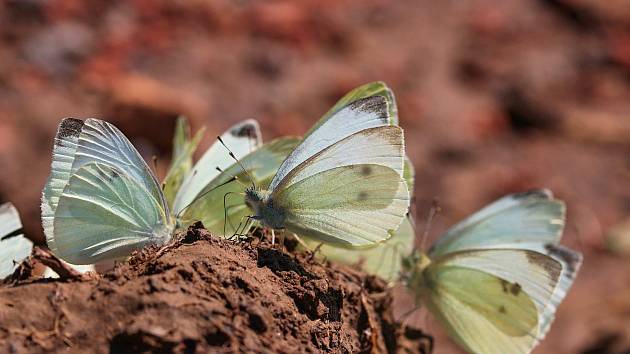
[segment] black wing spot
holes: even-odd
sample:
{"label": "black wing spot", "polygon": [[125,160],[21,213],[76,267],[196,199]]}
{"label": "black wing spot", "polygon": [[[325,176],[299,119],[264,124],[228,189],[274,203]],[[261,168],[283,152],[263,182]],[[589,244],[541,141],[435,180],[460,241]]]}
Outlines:
{"label": "black wing spot", "polygon": [[501,279],[501,283],[502,289],[504,293],[508,293],[509,289],[508,288],[509,282],[505,281],[506,280]]}
{"label": "black wing spot", "polygon": [[543,247],[548,251],[550,255],[562,259],[566,263],[568,272],[573,273],[577,270],[577,265],[581,262],[579,254],[568,249],[551,244],[547,244]]}
{"label": "black wing spot", "polygon": [[506,309],[503,305],[501,305],[498,310],[501,314],[506,314],[507,310]]}
{"label": "black wing spot", "polygon": [[256,132],[256,127],[252,124],[247,123],[241,126],[236,127],[229,132],[234,136],[239,137],[254,137],[257,135]]}
{"label": "black wing spot", "polygon": [[388,113],[386,101],[384,97],[379,95],[376,95],[354,101],[347,106],[352,110],[355,110],[366,113],[374,113],[378,115],[380,119],[387,120],[388,118]]}
{"label": "black wing spot", "polygon": [[521,286],[517,283],[512,283],[510,287],[510,293],[515,296],[518,296],[521,291]]}
{"label": "black wing spot", "polygon": [[361,175],[366,176],[368,176],[372,174],[373,170],[371,166],[365,165],[361,167],[361,172],[360,170]]}
{"label": "black wing spot", "polygon": [[357,199],[360,201],[364,201],[368,199],[368,193],[366,191],[363,191],[359,192]]}
{"label": "black wing spot", "polygon": [[121,177],[119,173],[116,170],[112,169],[111,172],[111,178],[108,180],[111,182],[113,180]]}
{"label": "black wing spot", "polygon": [[60,124],[57,132],[55,144],[58,146],[63,146],[62,139],[72,136],[73,137],[79,137],[82,128],[84,124],[84,121],[78,119],[72,118],[64,118]]}

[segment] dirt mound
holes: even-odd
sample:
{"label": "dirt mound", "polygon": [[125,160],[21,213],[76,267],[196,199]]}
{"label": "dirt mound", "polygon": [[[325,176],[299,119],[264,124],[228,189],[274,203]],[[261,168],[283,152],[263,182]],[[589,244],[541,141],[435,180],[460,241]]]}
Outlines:
{"label": "dirt mound", "polygon": [[416,333],[404,336],[392,320],[391,297],[383,282],[350,268],[318,263],[303,254],[286,254],[264,244],[228,242],[211,236],[204,229],[192,228],[167,248],[145,250],[106,274],[82,281],[25,280],[14,286],[6,285],[0,288],[0,351],[8,353],[41,353],[50,351],[137,353],[149,352],[184,353],[206,352],[307,353],[334,352],[344,353],[421,352],[428,342]]}

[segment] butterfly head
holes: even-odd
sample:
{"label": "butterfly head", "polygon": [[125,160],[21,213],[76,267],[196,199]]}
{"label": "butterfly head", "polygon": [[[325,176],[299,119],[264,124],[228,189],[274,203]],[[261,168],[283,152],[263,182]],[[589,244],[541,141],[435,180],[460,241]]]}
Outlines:
{"label": "butterfly head", "polygon": [[407,257],[403,258],[402,263],[402,271],[401,278],[404,283],[409,287],[414,288],[421,279],[423,279],[423,273],[426,268],[431,264],[431,259],[425,254],[419,251],[415,251]]}
{"label": "butterfly head", "polygon": [[250,209],[254,211],[254,219],[260,220],[267,226],[276,229],[280,229],[284,228],[285,217],[285,213],[283,208],[275,204],[270,191],[260,190],[253,187],[248,187],[245,192],[245,203]]}

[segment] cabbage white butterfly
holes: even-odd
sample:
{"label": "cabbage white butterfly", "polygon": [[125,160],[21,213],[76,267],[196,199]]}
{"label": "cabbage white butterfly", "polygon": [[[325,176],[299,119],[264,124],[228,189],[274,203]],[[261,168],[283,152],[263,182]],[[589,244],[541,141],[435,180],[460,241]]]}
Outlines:
{"label": "cabbage white butterfly", "polygon": [[[581,254],[558,244],[564,227],[565,205],[546,190],[536,190],[524,193],[509,195],[494,202],[448,230],[426,254],[417,251],[406,257],[399,254],[394,260],[383,262],[384,267],[402,262],[402,280],[415,294],[418,301],[428,308],[461,347],[472,353],[528,353],[543,339],[553,320],[556,308],[565,296],[577,274],[582,258]],[[399,242],[406,243],[408,239],[395,236],[375,248],[383,251]],[[379,252],[363,253],[366,265],[381,262]],[[382,273],[391,274],[390,270],[380,269]]]}
{"label": "cabbage white butterfly", "polygon": [[22,224],[18,213],[14,206],[10,203],[5,203],[0,206],[0,280],[12,274],[20,263],[28,257],[32,253],[33,244],[29,239],[18,233],[22,228]]}
{"label": "cabbage white butterfly", "polygon": [[[399,227],[390,239],[381,243],[376,247],[356,249],[341,248],[334,245],[324,244],[301,235],[305,243],[311,248],[318,248],[317,256],[333,261],[351,265],[361,263],[363,269],[366,273],[377,275],[386,280],[392,282],[398,279],[401,269],[400,257],[410,254],[413,250],[414,231],[410,219],[406,216]],[[338,101],[335,105],[321,120],[325,120],[337,110],[354,101],[376,95],[381,96],[385,99],[390,117],[389,125],[398,125],[398,117],[396,101],[393,92],[385,83],[379,81],[366,84],[352,90]],[[414,184],[414,167],[410,160],[405,156],[405,162],[403,170],[403,178],[407,184],[408,193],[413,196]]]}
{"label": "cabbage white butterfly", "polygon": [[559,244],[564,226],[565,214],[564,203],[553,198],[551,192],[544,190],[536,190],[507,196],[489,205],[453,227],[434,244],[427,255],[417,252],[403,262],[406,273],[404,278],[407,285],[438,319],[456,342],[471,353],[529,353],[545,336],[553,320],[556,309],[565,296],[576,276],[582,260],[582,255]]}
{"label": "cabbage white butterfly", "polygon": [[254,212],[253,219],[272,229],[286,229],[297,234],[328,243],[348,247],[358,247],[369,246],[385,240],[398,228],[409,206],[409,193],[403,177],[404,147],[402,128],[390,125],[394,119],[393,108],[388,102],[388,95],[392,94],[381,82],[362,86],[347,95],[314,126],[280,166],[266,191],[250,187],[245,192],[246,203]]}
{"label": "cabbage white butterfly", "polygon": [[[67,118],[60,123],[54,145],[51,173],[44,188],[42,198],[42,222],[49,248],[62,259],[74,264],[88,264],[125,257],[135,250],[150,244],[164,244],[170,239],[176,227],[181,227],[192,218],[202,219],[207,211],[198,207],[199,214],[188,215],[187,208],[192,207],[196,202],[214,194],[208,187],[224,176],[219,170],[229,169],[235,163],[214,144],[189,172],[185,160],[183,166],[177,159],[187,160],[178,156],[167,176],[166,184],[176,181],[169,191],[169,201],[162,191],[156,178],[140,155],[125,136],[112,124],[96,119],[83,120]],[[255,121],[247,120],[234,126],[221,136],[241,156],[260,151],[272,155],[278,163],[284,158],[281,151],[267,149],[257,149],[260,145],[260,131]],[[185,135],[177,149],[182,149],[181,156],[191,154],[200,138],[187,141]]]}
{"label": "cabbage white butterfly", "polygon": [[[165,194],[171,183],[176,184],[177,179],[181,180],[180,186],[173,188],[177,192],[171,203],[178,218],[178,223],[183,227],[197,221],[201,221],[206,229],[215,234],[230,234],[237,231],[235,225],[229,224],[230,220],[240,220],[247,215],[247,208],[242,198],[228,198],[243,191],[238,183],[226,183],[235,177],[239,180],[246,181],[251,177],[256,184],[267,185],[280,164],[298,143],[299,139],[291,137],[283,137],[262,145],[260,130],[256,121],[250,119],[234,126],[226,133],[221,136],[222,140],[236,156],[242,156],[237,165],[222,146],[216,143],[204,154],[194,167],[189,163],[180,161],[185,160],[192,161],[192,154],[196,145],[197,136],[192,140],[182,133],[186,128],[186,123],[179,124],[174,141],[174,156],[179,156],[172,165],[170,171],[181,171],[177,173],[169,172],[164,182]],[[240,136],[252,137],[247,145],[240,141],[233,141]],[[171,177],[178,174],[184,177],[174,177],[170,183]],[[178,140],[184,142],[178,144]]]}

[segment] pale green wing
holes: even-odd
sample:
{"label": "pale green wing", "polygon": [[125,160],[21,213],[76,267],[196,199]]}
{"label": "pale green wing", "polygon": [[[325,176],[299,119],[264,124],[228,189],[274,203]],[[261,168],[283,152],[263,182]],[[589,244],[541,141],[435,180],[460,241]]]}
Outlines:
{"label": "pale green wing", "polygon": [[59,200],[54,220],[54,238],[49,241],[49,246],[53,252],[61,258],[73,264],[92,264],[100,261],[117,259],[128,256],[131,252],[150,244],[162,244],[169,240],[173,227],[171,220],[159,200],[141,183],[120,168],[97,162],[92,162],[83,166],[72,175]]}
{"label": "pale green wing", "polygon": [[564,298],[574,281],[581,266],[583,257],[581,253],[572,250],[561,245],[549,244],[518,244],[519,248],[534,251],[546,255],[562,265],[562,270],[556,286],[550,299],[547,303],[543,312],[542,312],[539,330],[540,335],[543,336],[547,333],[554,318],[556,309]]}
{"label": "pale green wing", "polygon": [[[407,256],[413,251],[413,244],[415,236],[413,228],[409,219],[405,217],[400,226],[390,238],[375,246],[364,249],[352,249],[325,244],[320,245],[317,255],[320,259],[326,259],[335,262],[351,265],[358,264],[366,273],[378,276],[389,282],[393,282],[399,279],[402,265],[401,261],[402,257]],[[309,238],[303,237],[303,240],[313,249],[321,243],[313,240]]]}
{"label": "pale green wing", "polygon": [[[287,175],[300,165],[306,162],[309,158],[330,146],[354,134],[366,129],[384,126],[388,125],[390,119],[387,107],[386,100],[381,96],[372,96],[351,103],[338,111],[319,125],[317,129],[303,139],[302,143],[292,152],[282,164],[278,170],[269,187],[270,190],[275,190],[282,182],[285,186],[289,186],[284,180]],[[402,170],[402,160],[401,160],[399,169]]]}
{"label": "pale green wing", "polygon": [[53,226],[53,220],[58,201],[70,177],[79,138],[84,122],[81,120],[70,118],[65,118],[59,125],[57,133],[54,140],[51,171],[43,190],[41,203],[42,223],[45,235],[47,240],[53,238],[54,233]]}
{"label": "pale green wing", "polygon": [[[182,210],[192,203],[212,181],[219,176],[220,172],[217,167],[223,170],[233,165],[235,162],[223,145],[217,142],[209,148],[195,165],[185,179],[176,195],[174,204],[173,213],[176,215],[180,214]],[[262,140],[262,135],[258,123],[252,119],[248,119],[237,124],[229,128],[221,137],[223,141],[234,154],[237,159],[241,158],[260,147]]]}
{"label": "pale green wing", "polygon": [[547,254],[530,250],[512,249],[495,249],[462,251],[450,254],[438,259],[427,268],[423,274],[423,279],[412,281],[419,295],[445,327],[456,341],[472,353],[528,353],[546,334],[556,309],[571,284],[580,264],[581,258],[568,256],[563,248],[553,248]]}
{"label": "pale green wing", "polygon": [[390,122],[391,125],[398,125],[398,116],[395,98],[392,90],[382,81],[378,81],[365,84],[354,89],[342,97],[305,135],[304,137],[309,136],[330,118],[343,108],[356,101],[373,96],[380,96],[384,98],[387,105],[387,111],[389,112]]}
{"label": "pale green wing", "polygon": [[[401,270],[402,264],[402,258],[407,256],[412,253],[414,247],[415,233],[408,215],[402,222],[399,228],[390,238],[374,247],[363,249],[350,249],[324,244],[319,247],[318,256],[332,261],[350,265],[359,264],[363,270],[369,274],[377,275],[389,282],[393,282],[398,280]],[[403,175],[410,193],[413,194],[414,180],[414,171],[412,163],[406,158]],[[319,242],[303,237],[304,241],[313,248],[317,247]]]}
{"label": "pale green wing", "polygon": [[[223,235],[224,223],[227,217],[228,224],[225,229],[227,235],[233,235],[238,224],[248,212],[242,193],[245,185],[250,184],[249,177],[238,164],[233,164],[214,179],[199,193],[200,197],[187,208],[178,219],[178,227],[184,227],[195,221],[201,221],[205,227],[215,235]],[[278,167],[286,157],[299,143],[299,139],[290,137],[278,139],[268,143],[251,153],[240,159],[242,165],[252,177],[257,186],[267,186],[274,175]],[[235,182],[228,183],[223,186],[217,187],[228,181],[235,175],[241,183]],[[224,195],[226,203],[224,207]]]}
{"label": "pale green wing", "polygon": [[165,199],[172,210],[175,197],[181,186],[185,178],[193,167],[193,155],[203,135],[204,129],[199,130],[191,140],[190,127],[187,120],[182,116],[177,119],[173,141],[173,151],[171,164],[162,184]]}
{"label": "pale green wing", "polygon": [[554,199],[550,191],[544,190],[535,190],[528,192],[506,196],[487,206],[450,229],[434,244],[429,253],[430,258],[434,258],[452,252],[469,249],[500,248],[508,245],[512,248],[521,248],[518,244],[558,244],[564,227],[565,213],[565,207],[562,201]]}
{"label": "pale green wing", "polygon": [[370,246],[388,239],[399,226],[408,209],[409,196],[406,184],[397,172],[390,168],[374,164],[364,164],[339,167],[321,172],[300,181],[271,195],[275,207],[285,213],[285,224],[288,230],[317,240],[341,246],[354,247]]}
{"label": "pale green wing", "polygon": [[31,254],[33,243],[21,234],[17,234],[22,227],[18,212],[11,203],[0,204],[0,280],[12,274],[18,265]]}

